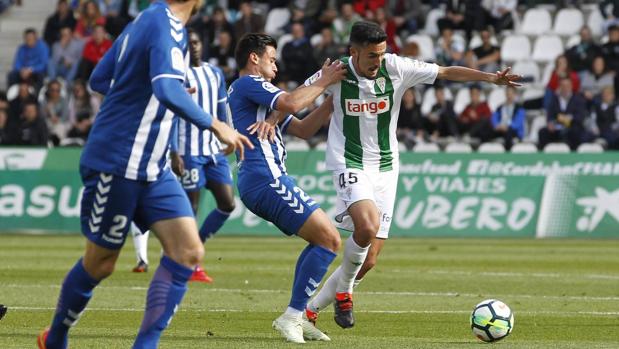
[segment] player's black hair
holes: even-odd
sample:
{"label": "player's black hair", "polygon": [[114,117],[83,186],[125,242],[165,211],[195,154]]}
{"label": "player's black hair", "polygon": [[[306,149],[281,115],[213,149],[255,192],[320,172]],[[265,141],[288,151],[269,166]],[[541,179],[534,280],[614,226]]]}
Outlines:
{"label": "player's black hair", "polygon": [[373,22],[363,21],[359,21],[354,24],[351,29],[350,38],[350,44],[363,47],[369,44],[378,44],[387,41],[387,35],[385,31],[377,24]]}
{"label": "player's black hair", "polygon": [[482,90],[482,86],[479,84],[475,83],[469,86],[470,91],[471,90],[476,90],[480,91]]}
{"label": "player's black hair", "polygon": [[36,29],[35,29],[31,27],[27,28],[23,31],[24,36],[30,34],[35,34],[36,36],[37,32]]}
{"label": "player's black hair", "polygon": [[244,35],[238,43],[235,50],[235,58],[239,69],[242,69],[246,67],[250,54],[255,53],[260,56],[261,56],[265,53],[268,46],[270,46],[276,49],[277,48],[277,44],[276,40],[267,34],[257,33],[249,33]]}

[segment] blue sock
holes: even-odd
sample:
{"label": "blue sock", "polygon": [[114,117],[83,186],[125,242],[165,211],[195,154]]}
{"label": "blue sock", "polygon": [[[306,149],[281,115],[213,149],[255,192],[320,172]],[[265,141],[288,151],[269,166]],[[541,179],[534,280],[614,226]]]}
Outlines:
{"label": "blue sock", "polygon": [[312,248],[306,248],[307,252],[304,257],[305,249],[299,258],[303,257],[303,261],[297,265],[297,270],[293,286],[291,300],[288,306],[300,311],[304,311],[309,300],[320,284],[327,271],[329,266],[336,257],[335,253],[321,246],[314,245]]}
{"label": "blue sock", "polygon": [[147,293],[146,307],[142,324],[132,349],[148,349],[157,348],[162,331],[167,327],[173,316],[178,308],[187,289],[187,282],[194,270],[177,263],[170,258],[164,255],[160,260],[160,264],[155,273],[152,280]]}
{"label": "blue sock", "polygon": [[304,250],[303,250],[299,256],[295,267],[295,271],[293,283],[293,287],[296,282],[298,277],[299,277],[300,271],[301,266],[307,255],[315,246],[316,245],[308,244]]}
{"label": "blue sock", "polygon": [[85,270],[82,263],[81,257],[66,276],[61,289],[55,314],[48,335],[45,346],[49,349],[66,349],[68,341],[68,332],[71,327],[76,324],[83,310],[92,296],[92,290],[98,285],[99,281],[92,278]]}
{"label": "blue sock", "polygon": [[212,210],[203,223],[200,229],[199,234],[200,238],[203,243],[220,229],[229,217],[231,212],[222,211],[216,208],[217,209]]}

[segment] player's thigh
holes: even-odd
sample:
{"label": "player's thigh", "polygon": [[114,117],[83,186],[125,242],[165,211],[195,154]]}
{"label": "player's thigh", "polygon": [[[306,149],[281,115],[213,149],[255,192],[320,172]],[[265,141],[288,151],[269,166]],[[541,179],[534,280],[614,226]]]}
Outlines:
{"label": "player's thigh", "polygon": [[311,244],[322,246],[334,251],[338,250],[340,246],[340,237],[339,233],[325,212],[321,209],[316,209],[309,217],[307,221],[302,226],[297,234],[299,236]]}
{"label": "player's thigh", "polygon": [[376,204],[380,214],[380,226],[377,234],[377,238],[386,239],[388,238],[392,219],[397,190],[399,170],[395,169],[387,172],[381,172],[377,179],[375,197],[376,195]]}
{"label": "player's thigh", "polygon": [[234,210],[234,200],[233,181],[228,161],[226,157],[222,154],[217,154],[212,162],[205,166],[206,188],[211,191],[216,201],[218,208],[228,212]]}
{"label": "player's thigh", "polygon": [[346,170],[334,171],[333,175],[334,185],[336,189],[337,197],[336,205],[338,214],[335,219],[339,227],[348,230],[353,231],[357,234],[368,235],[365,239],[370,239],[374,237],[372,231],[377,230],[378,222],[378,209],[376,205],[375,193],[376,189],[372,174],[356,169],[344,169]]}
{"label": "player's thigh", "polygon": [[167,219],[157,221],[151,225],[151,229],[157,236],[161,243],[165,254],[177,262],[187,266],[192,267],[198,264],[202,258],[203,254],[203,245],[199,238],[196,222],[193,217],[179,217],[175,218]]}
{"label": "player's thigh", "polygon": [[126,179],[122,177],[104,173],[83,167],[80,171],[84,186],[84,190],[81,201],[81,213],[80,217],[82,232],[86,238],[96,245],[109,250],[118,250],[123,246],[140,198],[143,193],[143,186],[141,182]]}
{"label": "player's thigh", "polygon": [[274,224],[283,232],[287,235],[294,235],[298,233],[303,225],[320,206],[300,188],[296,184],[293,178],[289,176],[281,176],[268,185],[250,192],[241,193],[241,199],[248,209],[260,217]]}

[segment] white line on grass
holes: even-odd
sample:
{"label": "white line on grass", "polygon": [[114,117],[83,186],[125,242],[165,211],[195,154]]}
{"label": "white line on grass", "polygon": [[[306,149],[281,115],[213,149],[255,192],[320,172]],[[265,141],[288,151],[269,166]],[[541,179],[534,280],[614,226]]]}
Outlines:
{"label": "white line on grass", "polygon": [[[358,313],[383,314],[471,314],[470,310],[354,310]],[[515,314],[532,315],[544,315],[567,316],[618,316],[619,312],[588,312],[584,311],[574,312],[548,311],[519,311]],[[180,308],[179,311],[184,312],[215,313],[229,312],[230,313],[277,313],[272,311],[258,311],[234,309],[205,309],[201,308],[193,309]],[[87,308],[86,311],[131,312],[143,312],[144,308],[113,308],[97,307],[95,308]],[[54,311],[55,307],[26,307],[14,306],[9,308],[12,310],[35,311]]]}
{"label": "white line on grass", "polygon": [[[485,296],[479,293],[436,292],[420,292],[398,291],[360,291],[355,294],[368,295],[401,296],[436,297],[463,297],[478,298]],[[492,295],[496,298],[515,298],[561,300],[588,301],[619,301],[619,296],[563,296],[541,295],[517,294],[504,294],[502,295]],[[221,288],[205,288],[200,292],[226,293],[248,293],[271,294],[287,294],[290,290],[259,289]],[[59,289],[61,285],[21,284],[0,285],[5,288],[44,288]],[[149,288],[141,286],[98,286],[98,290],[112,289],[138,291],[145,291]]]}
{"label": "white line on grass", "polygon": [[430,270],[426,271],[420,270],[394,269],[390,269],[389,272],[400,273],[435,274],[444,275],[476,276],[508,277],[520,277],[553,278],[559,278],[564,279],[568,278],[577,279],[587,279],[610,280],[619,280],[619,275],[597,274],[573,274],[551,273],[542,273],[536,272],[532,273],[514,272],[482,272],[460,271],[438,270]]}

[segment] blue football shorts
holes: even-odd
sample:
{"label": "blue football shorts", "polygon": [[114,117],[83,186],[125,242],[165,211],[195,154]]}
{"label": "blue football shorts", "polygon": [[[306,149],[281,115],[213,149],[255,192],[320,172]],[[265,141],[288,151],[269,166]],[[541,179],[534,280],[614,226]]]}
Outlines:
{"label": "blue football shorts", "polygon": [[162,220],[183,217],[195,217],[186,194],[177,179],[169,169],[164,170],[163,174],[154,182],[130,180],[123,177],[104,173],[82,166],[80,172],[84,186],[84,190],[81,202],[81,221],[82,233],[95,244],[108,249],[121,249],[133,220],[141,231],[147,231],[153,223]]}
{"label": "blue football shorts", "polygon": [[314,211],[320,207],[313,199],[297,186],[293,177],[283,175],[267,185],[256,187],[249,191],[240,193],[241,200],[250,211],[262,218],[274,224],[283,232],[287,235],[296,235],[300,229]]}
{"label": "blue football shorts", "polygon": [[209,182],[214,182],[223,184],[232,185],[233,181],[228,161],[222,152],[212,156],[183,156],[185,170],[180,179],[184,190],[189,192],[198,191],[202,188]]}

